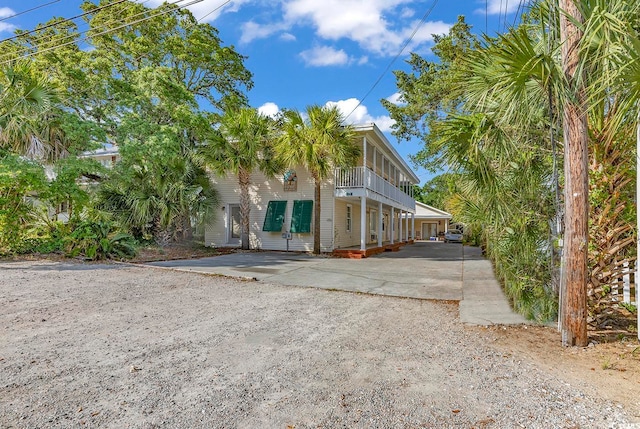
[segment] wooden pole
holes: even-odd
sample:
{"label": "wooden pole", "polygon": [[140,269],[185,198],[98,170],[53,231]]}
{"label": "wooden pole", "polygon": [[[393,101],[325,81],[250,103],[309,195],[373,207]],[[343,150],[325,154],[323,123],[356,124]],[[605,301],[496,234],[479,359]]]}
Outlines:
{"label": "wooden pole", "polygon": [[637,216],[636,222],[637,228],[636,232],[637,238],[637,246],[635,266],[635,274],[634,278],[636,299],[635,299],[637,322],[637,331],[639,341],[640,339],[640,259],[640,169],[638,164],[640,163],[640,111],[639,109],[637,119],[636,142],[636,218]]}
{"label": "wooden pole", "polygon": [[569,88],[565,97],[563,113],[564,158],[565,186],[564,192],[565,206],[565,232],[563,257],[564,261],[564,269],[561,284],[563,292],[562,326],[561,330],[563,346],[587,346],[587,262],[588,240],[588,139],[585,84],[580,66],[579,45],[583,35],[581,29],[575,24],[584,22],[575,0],[559,0],[560,10],[560,28],[562,69]]}

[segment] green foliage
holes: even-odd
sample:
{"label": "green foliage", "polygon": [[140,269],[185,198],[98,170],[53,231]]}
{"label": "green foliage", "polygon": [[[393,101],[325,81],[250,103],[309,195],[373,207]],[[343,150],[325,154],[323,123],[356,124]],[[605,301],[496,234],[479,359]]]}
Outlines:
{"label": "green foliage", "polygon": [[447,211],[447,202],[454,191],[455,185],[456,175],[452,173],[444,173],[434,177],[421,187],[414,185],[414,197],[416,200],[436,208]]}
{"label": "green foliage", "polygon": [[64,238],[64,249],[67,256],[72,257],[82,256],[90,260],[111,259],[123,259],[130,258],[136,255],[136,241],[130,234],[118,232],[114,223],[107,221],[85,220],[77,224],[71,233]]}
{"label": "green foliage", "polygon": [[34,198],[46,188],[46,179],[43,168],[37,163],[23,158],[17,155],[0,150],[0,254],[10,253],[19,247],[26,234],[26,227],[35,219]]}
{"label": "green foliage", "polygon": [[315,189],[314,196],[314,253],[320,254],[320,223],[321,203],[320,192],[321,182],[329,177],[337,167],[354,167],[361,154],[360,148],[354,140],[354,129],[350,126],[343,126],[343,117],[336,106],[326,106],[312,105],[307,107],[306,112],[307,118],[303,118],[299,112],[294,110],[286,111],[281,119],[282,132],[276,144],[276,152],[285,164],[292,167],[301,166],[307,169],[314,180]]}
{"label": "green foliage", "polygon": [[169,130],[165,128],[146,143],[132,142],[122,147],[122,159],[97,190],[97,207],[108,212],[136,238],[143,241],[154,240],[161,244],[191,238],[193,226],[199,224],[205,224],[212,221],[218,202],[217,192],[211,183],[194,150],[180,146]]}
{"label": "green foliage", "polygon": [[269,177],[284,170],[284,166],[276,156],[274,152],[274,143],[276,132],[276,123],[270,118],[259,113],[257,109],[247,107],[227,109],[222,116],[219,128],[213,131],[207,143],[200,148],[208,166],[219,175],[233,174],[237,177],[240,193],[241,241],[242,249],[249,249],[250,198],[249,194],[250,178],[251,172],[260,171]]}

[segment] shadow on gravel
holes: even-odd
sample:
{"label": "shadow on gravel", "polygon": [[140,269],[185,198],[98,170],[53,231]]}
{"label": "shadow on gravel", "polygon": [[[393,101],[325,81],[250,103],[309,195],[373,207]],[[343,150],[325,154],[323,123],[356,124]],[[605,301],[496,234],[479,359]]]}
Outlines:
{"label": "shadow on gravel", "polygon": [[[13,262],[0,262],[1,270],[22,270],[45,271],[85,271],[99,269],[118,269],[122,268],[121,266],[108,264],[98,263],[86,264],[80,263],[50,263],[27,266],[23,265],[25,261],[17,261]],[[18,264],[19,263],[23,264],[20,266],[11,266],[14,264]]]}

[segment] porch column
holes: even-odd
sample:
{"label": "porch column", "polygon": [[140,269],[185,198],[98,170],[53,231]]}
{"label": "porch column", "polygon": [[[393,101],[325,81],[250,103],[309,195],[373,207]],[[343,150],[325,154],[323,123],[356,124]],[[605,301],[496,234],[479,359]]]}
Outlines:
{"label": "porch column", "polygon": [[374,146],[373,155],[373,172],[377,174],[376,167],[377,169],[377,148],[378,147]]}
{"label": "porch column", "polygon": [[405,225],[405,235],[406,239],[405,241],[409,242],[409,212],[406,212]]}
{"label": "porch column", "polygon": [[383,232],[382,228],[383,222],[383,214],[382,210],[383,206],[381,201],[378,204],[378,247],[381,247],[383,242]]}
{"label": "porch column", "polygon": [[414,240],[415,240],[415,214],[413,213],[411,214],[412,228],[412,235],[411,239]]}
{"label": "porch column", "polygon": [[398,241],[401,242],[403,241],[403,228],[402,224],[403,218],[403,212],[401,209],[399,212],[399,234]]}
{"label": "porch column", "polygon": [[361,231],[360,238],[360,250],[366,250],[366,236],[368,228],[366,221],[366,196],[361,196],[360,199],[361,206],[360,209],[361,210],[360,217],[360,227]]}
{"label": "porch column", "polygon": [[394,243],[395,227],[395,214],[394,207],[391,207],[390,218],[390,243],[392,244]]}
{"label": "porch column", "polygon": [[366,171],[367,161],[367,140],[365,135],[363,138],[363,166],[365,169]]}

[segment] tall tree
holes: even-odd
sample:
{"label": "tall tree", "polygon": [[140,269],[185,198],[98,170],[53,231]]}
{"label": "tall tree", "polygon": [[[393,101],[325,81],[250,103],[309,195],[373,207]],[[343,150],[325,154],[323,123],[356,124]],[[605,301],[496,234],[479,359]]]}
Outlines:
{"label": "tall tree", "polygon": [[288,166],[302,166],[308,170],[314,181],[314,254],[320,254],[321,250],[320,242],[321,190],[322,183],[330,177],[336,167],[351,167],[355,165],[361,153],[360,147],[354,142],[354,132],[352,127],[343,124],[343,117],[336,106],[327,106],[311,105],[306,108],[306,120],[298,111],[288,110],[284,112],[282,133],[277,144],[277,152]]}
{"label": "tall tree", "polygon": [[255,171],[262,171],[267,177],[271,177],[282,170],[281,165],[276,158],[273,151],[274,131],[274,121],[270,118],[259,113],[257,109],[248,107],[241,108],[230,108],[222,116],[219,127],[214,132],[208,142],[201,149],[211,169],[220,175],[231,173],[237,176],[240,193],[241,239],[241,247],[246,250],[250,248],[250,215],[251,203],[249,189],[251,182],[251,174]]}

